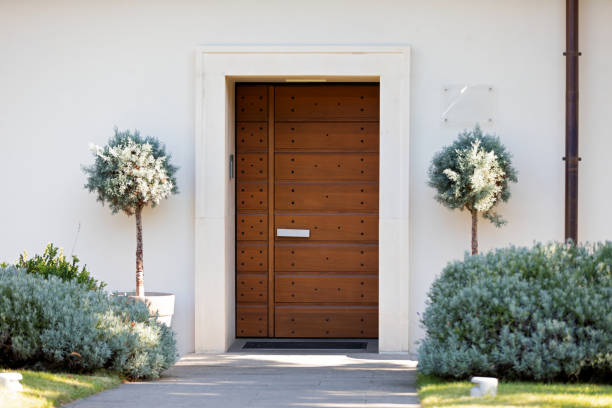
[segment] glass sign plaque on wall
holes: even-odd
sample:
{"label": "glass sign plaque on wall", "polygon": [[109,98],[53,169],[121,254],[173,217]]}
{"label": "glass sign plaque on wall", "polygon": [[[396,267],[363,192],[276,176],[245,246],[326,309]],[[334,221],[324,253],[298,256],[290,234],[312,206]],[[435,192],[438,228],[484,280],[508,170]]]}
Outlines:
{"label": "glass sign plaque on wall", "polygon": [[443,87],[442,92],[442,106],[440,119],[443,124],[451,126],[471,127],[478,123],[484,127],[493,125],[496,119],[497,109],[497,93],[495,89],[492,85],[479,84],[473,85],[461,84],[459,85],[448,85]]}

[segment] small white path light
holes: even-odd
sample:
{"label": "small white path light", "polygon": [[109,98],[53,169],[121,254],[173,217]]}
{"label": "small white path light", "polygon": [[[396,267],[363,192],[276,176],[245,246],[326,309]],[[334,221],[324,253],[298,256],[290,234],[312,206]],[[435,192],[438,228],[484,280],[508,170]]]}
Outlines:
{"label": "small white path light", "polygon": [[472,377],[471,380],[472,383],[476,384],[470,391],[470,396],[475,397],[480,397],[488,395],[493,396],[497,396],[498,379],[493,377]]}
{"label": "small white path light", "polygon": [[0,391],[6,391],[19,392],[23,390],[23,387],[19,380],[22,380],[22,374],[18,373],[8,373],[0,373]]}

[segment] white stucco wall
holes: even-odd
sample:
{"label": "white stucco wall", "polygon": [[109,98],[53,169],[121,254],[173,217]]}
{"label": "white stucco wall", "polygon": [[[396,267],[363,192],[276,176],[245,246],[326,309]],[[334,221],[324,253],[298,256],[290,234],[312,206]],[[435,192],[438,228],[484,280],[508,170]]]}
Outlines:
{"label": "white stucco wall", "polygon": [[[195,49],[200,44],[409,44],[412,50],[410,157],[411,313],[410,332],[413,342],[421,335],[416,312],[422,311],[427,288],[447,261],[461,257],[469,244],[469,221],[467,214],[451,213],[434,202],[426,181],[427,166],[433,153],[452,140],[460,129],[440,124],[440,89],[446,84],[485,83],[497,87],[498,119],[493,127],[513,153],[520,174],[510,202],[501,209],[510,223],[500,231],[482,222],[480,248],[563,238],[564,66],[564,0],[552,0],[309,1],[301,3],[282,1],[156,1],[105,2],[0,0],[0,260],[14,261],[20,251],[39,252],[49,240],[71,251],[78,223],[81,227],[74,252],[112,289],[128,289],[134,285],[134,221],[121,215],[113,216],[82,188],[85,179],[78,166],[91,161],[87,143],[105,143],[114,128],[135,128],[163,139],[181,168],[178,177],[182,193],[144,215],[145,272],[147,289],[174,291],[178,297],[175,320],[181,352],[193,350],[194,191]],[[612,110],[612,53],[608,52],[612,36],[612,3],[608,0],[581,1],[581,113],[580,236],[582,240],[609,239],[612,223],[609,210],[612,139],[607,121]]]}

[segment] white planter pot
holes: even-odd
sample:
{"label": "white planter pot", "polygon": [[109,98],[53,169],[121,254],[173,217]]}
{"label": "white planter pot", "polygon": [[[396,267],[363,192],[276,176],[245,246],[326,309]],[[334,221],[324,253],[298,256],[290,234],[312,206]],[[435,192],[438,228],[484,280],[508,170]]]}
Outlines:
{"label": "white planter pot", "polygon": [[[169,327],[171,327],[172,317],[174,313],[175,296],[174,294],[158,292],[145,292],[145,301],[150,311],[151,317],[157,313],[158,313],[158,321],[165,324]],[[137,298],[133,291],[127,295],[132,298]]]}

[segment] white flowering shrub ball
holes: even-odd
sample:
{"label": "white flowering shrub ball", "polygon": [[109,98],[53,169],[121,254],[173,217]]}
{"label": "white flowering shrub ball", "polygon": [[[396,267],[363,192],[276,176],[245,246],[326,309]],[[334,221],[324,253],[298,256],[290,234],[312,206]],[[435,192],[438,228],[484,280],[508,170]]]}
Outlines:
{"label": "white flowering shrub ball", "polygon": [[429,185],[437,190],[436,200],[451,209],[459,209],[476,210],[496,225],[501,225],[506,222],[492,210],[500,201],[507,201],[510,197],[508,182],[517,182],[517,173],[511,162],[511,155],[501,143],[497,137],[483,134],[478,125],[474,130],[461,133],[456,141],[450,146],[445,147],[433,158],[429,173]]}
{"label": "white flowering shrub ball", "polygon": [[99,202],[108,203],[113,213],[122,211],[129,215],[133,214],[140,208],[150,205],[154,208],[162,200],[178,192],[175,176],[177,169],[169,163],[170,157],[165,151],[165,147],[156,138],[148,137],[142,138],[138,131],[131,132],[127,131],[121,132],[115,129],[115,133],[106,146],[102,147],[91,144],[90,148],[95,156],[95,163],[91,166],[83,168],[89,178],[85,186],[89,191],[97,193]]}
{"label": "white flowering shrub ball", "polygon": [[[444,169],[443,172],[452,183],[450,190],[442,191],[440,195],[447,201],[452,201],[463,196],[467,186],[470,192],[473,196],[473,208],[485,214],[492,209],[501,193],[503,181],[506,174],[502,168],[494,151],[487,151],[481,147],[481,140],[477,139],[472,142],[470,147],[462,150],[456,149],[458,171],[448,168]],[[466,180],[462,180],[462,175],[467,176]]]}
{"label": "white flowering shrub ball", "polygon": [[450,209],[466,210],[472,214],[472,254],[477,253],[477,221],[479,214],[498,226],[504,225],[506,221],[494,211],[495,206],[510,199],[509,182],[517,182],[517,172],[512,166],[511,155],[495,136],[483,134],[478,125],[474,130],[464,131],[452,145],[445,147],[434,156],[429,171],[429,186],[436,190],[436,200]]}

